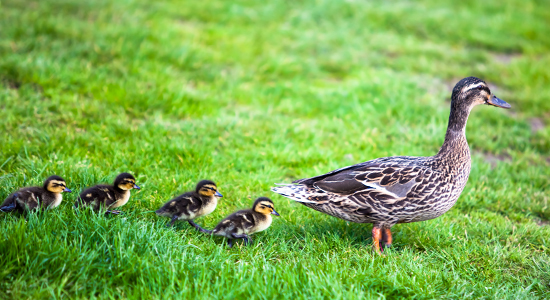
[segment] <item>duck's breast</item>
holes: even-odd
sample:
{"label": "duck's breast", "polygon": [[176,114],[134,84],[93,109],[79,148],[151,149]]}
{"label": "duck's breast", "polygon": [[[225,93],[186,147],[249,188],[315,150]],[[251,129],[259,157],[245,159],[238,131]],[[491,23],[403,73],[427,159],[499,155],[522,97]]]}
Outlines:
{"label": "duck's breast", "polygon": [[55,194],[55,196],[54,200],[50,205],[48,208],[48,209],[52,209],[58,207],[61,203],[63,198],[61,193],[57,193],[59,194]]}
{"label": "duck's breast", "polygon": [[120,207],[126,204],[129,200],[131,194],[129,190],[126,190],[122,195],[120,199],[112,204],[112,205],[109,207],[114,208]]}
{"label": "duck's breast", "polygon": [[266,215],[262,218],[258,218],[256,221],[256,226],[252,227],[249,233],[251,234],[265,230],[270,227],[271,223],[272,223],[272,219],[271,215]]}

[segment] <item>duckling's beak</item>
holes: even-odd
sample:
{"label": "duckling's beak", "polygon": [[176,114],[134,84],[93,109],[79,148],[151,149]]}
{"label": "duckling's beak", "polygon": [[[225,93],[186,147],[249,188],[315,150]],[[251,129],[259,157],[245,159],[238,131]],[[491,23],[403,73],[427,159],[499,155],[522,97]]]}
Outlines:
{"label": "duckling's beak", "polygon": [[511,109],[511,105],[504,101],[498,98],[493,94],[492,94],[485,104],[486,104],[490,105],[507,109]]}
{"label": "duckling's beak", "polygon": [[281,215],[274,210],[270,213],[277,216],[279,216]]}
{"label": "duckling's beak", "polygon": [[141,188],[135,184],[134,185],[133,189],[137,189],[140,190]]}
{"label": "duckling's beak", "polygon": [[223,197],[223,195],[217,191],[216,190],[215,196],[219,197]]}
{"label": "duckling's beak", "polygon": [[70,189],[66,188],[62,191],[65,192],[71,193],[72,191]]}

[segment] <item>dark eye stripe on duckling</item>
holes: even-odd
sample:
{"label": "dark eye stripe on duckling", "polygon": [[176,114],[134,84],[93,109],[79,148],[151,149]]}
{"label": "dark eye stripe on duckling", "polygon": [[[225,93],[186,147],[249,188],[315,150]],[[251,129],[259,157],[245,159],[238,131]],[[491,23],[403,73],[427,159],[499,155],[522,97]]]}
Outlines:
{"label": "dark eye stripe on duckling", "polygon": [[201,189],[212,190],[212,191],[216,191],[216,188],[214,186],[208,185],[203,186]]}
{"label": "dark eye stripe on duckling", "polygon": [[66,184],[64,182],[56,181],[52,181],[51,183],[54,187],[59,186],[66,187]]}
{"label": "dark eye stripe on duckling", "polygon": [[267,208],[274,209],[273,206],[269,206],[267,205],[261,204],[261,208]]}

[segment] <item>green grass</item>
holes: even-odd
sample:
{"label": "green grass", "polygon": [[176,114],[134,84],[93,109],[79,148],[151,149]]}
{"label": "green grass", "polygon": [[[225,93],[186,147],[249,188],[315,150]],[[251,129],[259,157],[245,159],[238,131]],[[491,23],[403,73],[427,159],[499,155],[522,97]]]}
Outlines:
{"label": "green grass", "polygon": [[[74,192],[100,182],[111,182],[119,172],[132,171],[143,190],[134,192],[122,216],[107,218],[86,212],[77,215],[72,208],[76,194],[67,194],[58,209],[25,217],[7,214],[0,215],[0,297],[18,299],[57,298],[253,298],[319,298],[342,299],[371,298],[550,299],[550,228],[549,187],[550,166],[550,13],[548,1],[348,1],[156,1],[134,0],[108,1],[40,1],[6,0],[0,7],[0,200],[21,186],[40,185],[49,174],[62,175]],[[394,226],[395,247],[383,257],[370,253],[370,225],[349,223],[314,211],[270,192],[272,184],[315,175],[346,165],[390,155],[434,155],[442,143],[448,118],[450,90],[459,79],[474,74],[491,84],[496,95],[513,105],[511,112],[487,106],[474,108],[466,131],[474,159],[470,179],[455,207],[437,220]],[[222,239],[198,234],[185,223],[170,229],[151,210],[205,178],[215,180],[225,196],[214,213],[196,222],[208,228],[234,210],[250,206],[257,196],[270,196],[281,214],[269,230],[256,235],[254,246],[227,249]],[[543,121],[545,128],[531,128],[533,120]]]}

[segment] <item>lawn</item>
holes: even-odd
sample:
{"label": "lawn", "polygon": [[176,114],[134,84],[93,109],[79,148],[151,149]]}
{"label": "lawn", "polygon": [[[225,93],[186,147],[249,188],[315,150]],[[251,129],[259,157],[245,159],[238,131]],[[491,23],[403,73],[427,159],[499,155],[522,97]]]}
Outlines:
{"label": "lawn", "polygon": [[[40,185],[51,173],[64,177],[72,191],[55,210],[23,216],[0,214],[0,299],[66,298],[241,299],[304,298],[350,299],[375,298],[536,299],[550,298],[550,32],[549,1],[434,1],[338,1],[246,1],[44,0],[38,1],[5,0],[0,2],[0,201],[21,186]],[[436,153],[443,142],[449,111],[451,89],[460,78],[474,75],[487,81],[495,94],[513,106],[509,111],[487,106],[474,108],[466,131],[473,158],[470,180],[454,208],[435,220],[394,226],[394,247],[383,257],[370,252],[372,225],[350,223],[325,215],[270,192],[273,183],[288,182],[379,157],[398,155],[428,156]],[[254,246],[227,248],[222,238],[201,235],[184,223],[166,229],[167,218],[159,218],[152,212],[177,194],[192,189],[200,179],[214,179],[224,197],[213,214],[196,221],[208,229],[234,210],[249,207],[257,196],[269,196],[280,214],[267,231],[254,235]],[[96,183],[111,182],[119,172],[133,172],[142,190],[133,193],[121,216],[105,217],[86,211],[77,214],[72,206],[79,191]]]}

